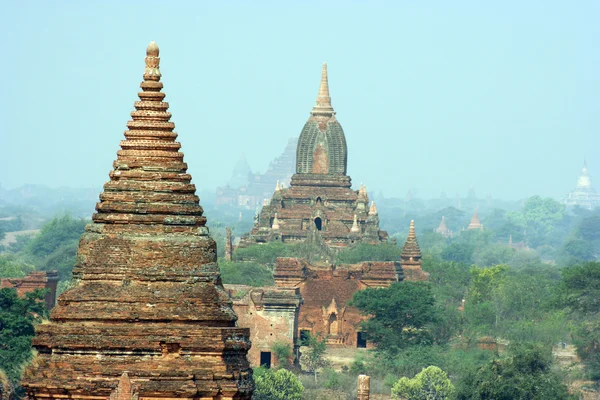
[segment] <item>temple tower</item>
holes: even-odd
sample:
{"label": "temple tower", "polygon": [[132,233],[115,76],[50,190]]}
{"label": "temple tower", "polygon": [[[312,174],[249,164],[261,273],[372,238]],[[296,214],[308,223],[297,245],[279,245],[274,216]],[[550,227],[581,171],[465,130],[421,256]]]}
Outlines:
{"label": "temple tower", "polygon": [[474,214],[467,228],[467,230],[471,230],[476,229],[482,230],[483,229],[483,225],[482,225],[478,216],[478,212],[477,209],[475,209]]}
{"label": "temple tower", "polygon": [[439,226],[435,229],[434,228],[434,232],[438,233],[447,238],[451,237],[453,236],[453,232],[448,227],[446,223],[445,218],[446,217],[442,216]]}
{"label": "temple tower", "polygon": [[592,185],[591,179],[588,173],[587,163],[585,162],[580,176],[577,181],[576,188],[567,194],[563,202],[567,206],[578,206],[583,208],[592,210],[593,209],[600,206],[600,195],[595,190]]}
{"label": "temple tower", "polygon": [[[351,179],[347,174],[348,151],[345,136],[332,105],[329,89],[327,65],[323,64],[320,84],[316,102],[300,134],[296,155],[296,172],[292,177],[289,189],[277,187],[270,202],[262,208],[258,221],[250,233],[241,240],[240,247],[246,247],[252,244],[278,240],[285,242],[315,241],[324,243],[331,248],[342,248],[359,242],[378,243],[387,240],[387,232],[379,230],[379,220],[375,206],[370,210],[366,188],[362,184],[358,191],[351,190]],[[272,227],[275,218],[277,222],[276,233]]]}
{"label": "temple tower", "polygon": [[128,393],[145,400],[160,399],[251,399],[253,387],[250,368],[246,356],[250,346],[248,329],[236,327],[236,316],[222,284],[216,258],[216,244],[209,235],[205,217],[183,158],[162,88],[158,47],[153,41],[148,47],[141,91],[115,162],[92,219],[80,241],[73,277],[74,287],[61,295],[48,323],[37,326],[33,345],[38,354],[23,374],[23,385],[30,399],[66,398],[71,399],[97,399],[120,398]]}
{"label": "temple tower", "polygon": [[416,235],[414,220],[411,220],[408,237],[403,247],[400,258],[403,271],[405,276],[405,280],[414,281],[423,281],[428,279],[429,275],[421,269],[421,260],[422,256]]}

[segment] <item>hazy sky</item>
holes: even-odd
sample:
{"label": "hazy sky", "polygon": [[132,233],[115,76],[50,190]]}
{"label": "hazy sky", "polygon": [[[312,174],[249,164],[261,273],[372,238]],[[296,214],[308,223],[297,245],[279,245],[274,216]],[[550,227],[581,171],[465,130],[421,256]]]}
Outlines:
{"label": "hazy sky", "polygon": [[152,39],[160,46],[164,89],[195,185],[206,190],[227,182],[234,164],[244,153],[254,171],[264,171],[270,160],[282,151],[289,137],[298,136],[316,99],[322,62],[328,62],[332,102],[346,135],[349,152],[348,171],[356,186],[363,181],[368,189],[402,197],[410,187],[423,197],[436,196],[444,190],[450,197],[474,187],[478,195],[512,199],[538,194],[560,198],[574,186],[585,156],[592,176],[600,190],[600,30],[598,1],[478,1],[275,1],[179,1],[4,1],[0,13],[0,38],[2,83],[0,185],[11,188],[28,182],[56,186],[99,187],[106,181],[135,102],[144,67],[145,48]]}

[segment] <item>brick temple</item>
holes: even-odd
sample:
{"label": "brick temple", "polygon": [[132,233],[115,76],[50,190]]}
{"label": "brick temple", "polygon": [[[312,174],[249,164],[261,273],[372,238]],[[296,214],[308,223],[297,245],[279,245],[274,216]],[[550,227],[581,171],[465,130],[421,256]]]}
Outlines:
{"label": "brick temple", "polygon": [[366,188],[362,184],[359,190],[351,190],[351,178],[347,174],[347,162],[348,154],[345,136],[331,103],[326,63],[324,64],[316,103],[299,137],[296,153],[296,173],[292,176],[289,188],[277,186],[270,202],[264,206],[250,234],[242,239],[241,247],[272,241],[295,242],[303,242],[318,235],[317,241],[321,240],[331,248],[342,248],[359,242],[378,243],[386,241],[388,236],[386,232],[379,229],[379,218],[375,206],[370,207]]}
{"label": "brick temple", "polygon": [[216,244],[209,236],[203,211],[183,158],[162,88],[158,48],[153,41],[148,47],[141,91],[115,162],[93,217],[80,241],[73,277],[74,287],[60,296],[56,307],[52,310],[50,323],[38,325],[33,345],[38,354],[24,372],[22,383],[29,399],[67,398],[72,399],[250,399],[253,387],[247,355],[250,345],[248,328],[236,328],[236,316],[221,282],[216,257]]}

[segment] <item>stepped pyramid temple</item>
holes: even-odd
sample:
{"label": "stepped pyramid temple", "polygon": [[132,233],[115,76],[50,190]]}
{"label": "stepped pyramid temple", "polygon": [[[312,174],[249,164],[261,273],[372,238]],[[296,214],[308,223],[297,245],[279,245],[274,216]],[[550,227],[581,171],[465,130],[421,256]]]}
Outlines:
{"label": "stepped pyramid temple", "polygon": [[567,206],[578,206],[583,208],[592,210],[593,209],[600,206],[600,195],[594,190],[587,168],[587,163],[584,162],[584,166],[581,175],[578,179],[577,184],[575,189],[569,193],[567,195],[563,202]]}
{"label": "stepped pyramid temple", "polygon": [[351,179],[347,174],[347,162],[348,154],[345,136],[331,103],[328,83],[327,66],[323,63],[321,82],[316,103],[299,137],[296,153],[296,172],[292,177],[290,187],[286,189],[277,184],[272,199],[263,208],[254,227],[248,236],[243,239],[239,246],[244,247],[254,243],[274,241],[293,242],[304,241],[308,238],[324,243],[331,248],[342,248],[358,242],[375,243],[387,241],[387,232],[379,230],[379,218],[375,207],[370,208],[366,187],[361,186],[359,191],[351,190]]}
{"label": "stepped pyramid temple", "polygon": [[141,91],[115,162],[92,219],[80,241],[73,277],[74,286],[60,296],[51,314],[51,323],[37,325],[33,345],[38,354],[24,372],[22,383],[29,399],[197,399],[251,399],[253,385],[247,355],[250,346],[248,329],[236,327],[236,316],[221,282],[216,256],[216,244],[209,236],[206,221],[180,148],[162,88],[158,47],[153,41],[148,47]]}

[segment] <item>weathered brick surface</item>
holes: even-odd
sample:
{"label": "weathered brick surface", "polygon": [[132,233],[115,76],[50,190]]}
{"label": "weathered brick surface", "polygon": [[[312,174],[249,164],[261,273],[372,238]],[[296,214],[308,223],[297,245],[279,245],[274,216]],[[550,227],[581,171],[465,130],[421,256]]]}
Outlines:
{"label": "weathered brick surface", "polygon": [[[233,309],[239,317],[238,323],[239,327],[246,327],[250,329],[252,346],[248,353],[248,358],[252,366],[260,366],[260,352],[272,352],[272,348],[275,343],[287,345],[291,350],[297,346],[297,321],[299,308],[302,302],[299,290],[295,288],[261,287],[259,288],[240,285],[225,285],[225,288],[233,299]],[[272,365],[276,366],[281,362],[272,353]]]}
{"label": "weathered brick surface", "polygon": [[278,258],[275,270],[275,279],[278,286],[298,288],[303,300],[298,317],[298,332],[305,330],[310,331],[314,335],[320,335],[328,338],[329,344],[334,345],[356,346],[357,340],[357,334],[360,330],[360,324],[364,319],[357,309],[348,305],[355,292],[370,287],[386,287],[404,277],[400,263],[396,262],[367,262],[356,264],[320,267],[307,264],[304,260],[293,258]]}
{"label": "weathered brick surface", "polygon": [[30,399],[68,398],[75,399],[101,399],[139,396],[143,399],[250,399],[253,388],[247,355],[250,345],[248,328],[236,328],[236,317],[227,294],[222,286],[216,261],[216,244],[208,235],[205,218],[181,152],[161,89],[158,49],[153,42],[148,48],[142,89],[119,152],[93,217],[80,241],[73,277],[74,287],[59,297],[58,304],[51,312],[51,323],[38,326],[32,343],[38,354],[23,374],[23,385]]}

